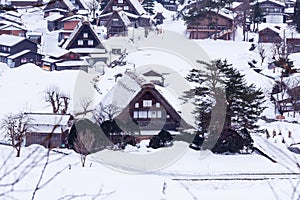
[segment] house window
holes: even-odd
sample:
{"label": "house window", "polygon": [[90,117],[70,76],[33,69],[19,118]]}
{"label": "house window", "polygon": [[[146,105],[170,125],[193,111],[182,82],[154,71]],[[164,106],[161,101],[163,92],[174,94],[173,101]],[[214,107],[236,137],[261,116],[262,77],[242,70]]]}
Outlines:
{"label": "house window", "polygon": [[157,116],[157,112],[155,111],[148,111],[148,117],[151,118],[156,118]]}
{"label": "house window", "polygon": [[135,103],[135,108],[139,108],[139,103]]}
{"label": "house window", "polygon": [[129,6],[124,6],[123,10],[129,10]]}
{"label": "house window", "polygon": [[134,111],[133,113],[133,117],[134,119],[138,118],[138,111]]}
{"label": "house window", "polygon": [[152,100],[143,100],[143,107],[152,107]]}
{"label": "house window", "polygon": [[88,45],[91,46],[94,44],[93,40],[88,40]]}
{"label": "house window", "polygon": [[112,6],[112,9],[113,11],[118,9],[118,6]]}
{"label": "house window", "polygon": [[162,111],[157,111],[157,118],[162,118]]}
{"label": "house window", "polygon": [[83,40],[78,40],[78,46],[83,46]]}
{"label": "house window", "polygon": [[123,4],[124,1],[122,0],[118,0],[118,1],[119,4]]}
{"label": "house window", "polygon": [[27,59],[28,58],[25,57],[21,58],[21,63],[27,63]]}
{"label": "house window", "polygon": [[9,48],[8,46],[7,51],[10,52],[11,50],[10,46]]}
{"label": "house window", "polygon": [[141,118],[147,118],[148,117],[147,113],[149,112],[146,111],[139,111],[138,113],[138,117]]}
{"label": "house window", "polygon": [[160,108],[160,103],[158,101],[156,104],[156,108]]}
{"label": "house window", "polygon": [[119,21],[119,19],[115,18],[111,19],[114,21]]}
{"label": "house window", "polygon": [[3,51],[7,51],[7,47],[5,46],[3,46]]}
{"label": "house window", "polygon": [[88,38],[88,33],[83,33],[83,38]]}

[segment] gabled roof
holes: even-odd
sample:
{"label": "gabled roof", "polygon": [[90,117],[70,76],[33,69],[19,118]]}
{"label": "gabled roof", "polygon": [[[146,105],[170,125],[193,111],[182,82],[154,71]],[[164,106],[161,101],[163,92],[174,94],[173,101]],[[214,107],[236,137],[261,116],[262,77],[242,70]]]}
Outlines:
{"label": "gabled roof", "polygon": [[63,126],[68,125],[68,123],[70,119],[71,116],[68,114],[62,114],[44,113],[25,113],[30,119],[30,124],[37,125],[51,125],[53,126],[58,125]]}
{"label": "gabled roof", "polygon": [[1,36],[0,34],[0,45],[9,46],[13,46],[23,41],[24,40],[26,40],[26,38],[13,35],[2,34]]}
{"label": "gabled roof", "polygon": [[124,26],[128,26],[132,23],[131,22],[124,11],[113,11],[113,13],[112,13],[110,18],[107,21],[104,26],[107,27],[110,21],[117,18],[117,19],[121,20]]}
{"label": "gabled roof", "polygon": [[14,59],[26,54],[32,51],[27,49],[25,50],[23,50],[15,54],[9,56],[8,59]]}
{"label": "gabled roof", "polygon": [[265,27],[258,32],[260,32],[264,30],[269,29],[279,34],[281,33],[281,31],[273,26],[267,26]]}
{"label": "gabled roof", "polygon": [[104,106],[111,104],[119,108],[119,112],[115,114],[117,116],[122,113],[125,108],[127,108],[130,103],[136,98],[144,94],[144,92],[151,90],[155,95],[162,97],[164,105],[163,106],[174,110],[180,117],[179,113],[181,108],[179,104],[178,98],[167,88],[161,87],[148,82],[141,76],[129,71],[127,71],[118,81],[106,95],[101,102]]}
{"label": "gabled roof", "polygon": [[64,18],[62,21],[62,22],[76,20],[80,20],[84,17],[81,15],[72,15],[72,16]]}
{"label": "gabled roof", "polygon": [[69,11],[72,11],[76,9],[75,6],[70,2],[72,1],[66,0],[50,0],[47,4],[45,8],[44,9],[44,10],[48,10],[48,6],[51,6],[51,4],[54,4],[58,2],[58,1],[66,6]]}
{"label": "gabled roof", "polygon": [[[127,2],[128,2],[129,6],[130,4],[131,6],[134,10],[133,9],[133,14],[140,15],[140,16],[144,14],[148,14],[147,13],[138,0],[123,0]],[[107,9],[112,6],[113,6],[114,2],[118,2],[114,0],[110,0],[104,9],[102,10],[101,15],[106,14],[110,12],[112,12]]]}
{"label": "gabled roof", "polygon": [[83,29],[83,27],[87,27],[91,32],[96,40],[97,40],[98,46],[99,48],[104,49],[106,49],[105,48],[102,43],[98,35],[95,30],[92,26],[90,22],[86,19],[83,18],[77,25],[77,27],[75,29],[64,44],[63,44],[62,48],[66,49],[70,49],[69,48],[73,42],[77,42],[75,40],[78,35],[79,34],[80,34]]}
{"label": "gabled roof", "polygon": [[11,24],[7,24],[5,25],[0,27],[0,30],[26,30],[24,26],[21,26],[17,24],[9,23]]}
{"label": "gabled roof", "polygon": [[159,73],[153,70],[149,70],[151,71],[148,71],[142,74],[145,76],[151,76],[162,77],[162,74]]}

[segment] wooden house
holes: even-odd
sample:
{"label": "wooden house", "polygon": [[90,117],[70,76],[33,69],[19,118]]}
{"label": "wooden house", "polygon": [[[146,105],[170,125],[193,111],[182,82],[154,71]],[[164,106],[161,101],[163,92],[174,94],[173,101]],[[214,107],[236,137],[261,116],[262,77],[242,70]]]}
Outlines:
{"label": "wooden house", "polygon": [[291,53],[295,53],[300,52],[300,38],[287,38],[286,41],[287,48],[287,52],[290,54]]}
{"label": "wooden house", "polygon": [[280,35],[280,31],[279,29],[272,26],[267,26],[258,32],[259,34],[259,43],[278,43],[282,41],[282,39]]}
{"label": "wooden house", "polygon": [[13,54],[7,57],[7,63],[10,68],[18,67],[19,66],[23,64],[29,63],[33,63],[38,66],[41,66],[42,62],[42,55],[36,52],[34,52],[28,49],[26,49],[24,50],[19,52],[15,54]]}
{"label": "wooden house", "polygon": [[128,25],[129,27],[131,23],[126,14],[122,10],[112,11],[111,15],[106,22],[104,26],[107,28],[107,36],[109,37],[117,35],[122,36],[127,36],[128,34]]}
{"label": "wooden house", "polygon": [[48,71],[52,71],[54,70],[58,71],[65,70],[82,70],[88,72],[88,64],[85,60],[81,59],[79,54],[66,50],[61,49],[57,49],[56,51],[49,54],[43,59],[43,69]]}
{"label": "wooden house", "polygon": [[0,35],[5,34],[11,35],[20,36],[24,37],[27,31],[25,28],[26,27],[21,26],[17,24],[13,24],[11,23],[9,24],[5,24],[7,25],[0,26]]}
{"label": "wooden house", "polygon": [[10,66],[12,67],[16,67],[20,64],[24,64],[30,62],[34,63],[39,64],[41,60],[41,55],[37,53],[37,44],[29,40],[24,37],[22,37],[11,35],[2,34],[1,36],[0,34],[0,62],[2,62],[6,63]]}
{"label": "wooden house", "polygon": [[150,27],[150,17],[142,6],[140,2],[137,0],[110,0],[106,6],[102,11],[99,17],[99,21],[98,25],[102,25],[106,24],[107,20],[111,17],[111,13],[113,13],[113,11],[123,10],[125,15],[126,14],[132,25],[132,26],[137,27]]}
{"label": "wooden house", "polygon": [[166,88],[150,83],[146,83],[142,76],[139,76],[132,72],[127,71],[117,82],[103,99],[102,102],[103,105],[113,105],[120,109],[116,113],[116,119],[120,120],[126,123],[130,120],[134,121],[142,131],[157,131],[162,130],[177,131],[180,129],[190,127],[180,115],[180,107],[176,96]]}
{"label": "wooden house", "polygon": [[42,5],[43,1],[41,0],[10,0],[12,6],[15,7],[29,7],[38,6]]}
{"label": "wooden house", "polygon": [[72,116],[68,114],[36,113],[26,113],[30,121],[27,125],[29,126],[29,130],[25,134],[25,146],[28,146],[32,144],[39,144],[44,146],[48,148],[66,147],[68,134],[71,128],[72,124]]}
{"label": "wooden house", "polygon": [[106,50],[101,41],[98,35],[95,30],[87,19],[83,18],[78,24],[76,28],[69,37],[62,45],[62,48],[79,54],[82,56],[86,56],[92,54],[96,54],[102,57],[105,53],[106,55]]}
{"label": "wooden house", "polygon": [[[209,17],[199,19],[198,24],[198,25],[191,24],[187,24],[187,32],[189,36],[190,39],[208,39],[206,38],[215,39],[220,39],[229,40],[232,38],[235,31],[234,20],[236,15],[230,11],[225,9],[223,9],[217,14],[216,12],[212,11],[208,13]],[[217,23],[217,28],[215,25],[216,21]]]}
{"label": "wooden house", "polygon": [[159,25],[163,24],[163,21],[165,18],[162,13],[163,12],[157,12],[153,18],[153,19],[155,23],[155,25]]}
{"label": "wooden house", "polygon": [[285,21],[285,13],[284,15],[285,4],[280,1],[276,0],[259,0],[256,2],[255,0],[253,4],[251,5],[255,5],[255,3],[258,3],[263,13],[264,17],[263,16],[263,21],[267,23],[284,23]]}
{"label": "wooden house", "polygon": [[76,10],[75,6],[68,0],[50,0],[47,4],[44,9],[44,16],[45,18],[49,16],[50,15],[57,13],[64,16],[65,17],[71,16],[71,15],[75,14]]}

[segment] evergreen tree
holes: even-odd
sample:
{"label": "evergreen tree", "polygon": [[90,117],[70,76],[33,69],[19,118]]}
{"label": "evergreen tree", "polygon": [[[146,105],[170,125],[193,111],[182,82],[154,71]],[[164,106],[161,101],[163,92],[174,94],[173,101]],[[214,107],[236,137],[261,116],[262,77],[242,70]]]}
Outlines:
{"label": "evergreen tree", "polygon": [[258,29],[258,24],[262,22],[263,21],[263,17],[264,17],[262,9],[261,10],[260,6],[258,2],[255,4],[254,5],[252,11],[253,9],[252,17],[252,21],[254,25],[253,27],[253,31],[256,31],[254,30]]}
{"label": "evergreen tree", "polygon": [[142,3],[143,8],[150,14],[153,15],[154,13],[154,0],[144,0]]}
{"label": "evergreen tree", "polygon": [[106,6],[108,4],[109,0],[102,0],[100,4],[100,9],[103,10]]}
{"label": "evergreen tree", "polygon": [[[226,61],[217,60],[210,63],[197,61],[206,67],[206,70],[192,70],[187,77],[188,81],[195,83],[196,87],[184,93],[183,99],[187,100],[194,96],[196,109],[194,110],[195,118],[201,132],[202,133],[206,134],[205,148],[213,149],[215,143],[219,138],[226,137],[221,134],[228,134],[233,135],[234,131],[242,128],[253,129],[258,128],[255,124],[259,116],[264,109],[263,105],[264,101],[264,97],[263,92],[259,89],[255,89],[255,85],[247,85],[243,76]],[[240,141],[239,137],[232,136],[232,141]],[[227,144],[232,145],[236,147],[236,144]]]}
{"label": "evergreen tree", "polygon": [[296,25],[296,29],[300,34],[300,0],[297,0],[294,8],[294,18],[293,20]]}

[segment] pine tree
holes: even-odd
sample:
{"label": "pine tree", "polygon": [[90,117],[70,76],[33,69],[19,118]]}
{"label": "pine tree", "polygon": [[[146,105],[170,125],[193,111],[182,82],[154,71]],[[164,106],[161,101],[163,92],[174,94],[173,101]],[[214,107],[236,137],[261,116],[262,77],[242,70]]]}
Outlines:
{"label": "pine tree", "polygon": [[154,0],[144,0],[142,4],[143,8],[150,14],[153,15],[154,13]]}
{"label": "pine tree", "polygon": [[254,30],[258,29],[258,24],[262,22],[263,21],[263,17],[264,17],[262,9],[261,10],[260,6],[258,2],[255,4],[254,5],[252,11],[253,9],[252,17],[252,21],[254,25],[253,27],[253,31],[256,31]]}
{"label": "pine tree", "polygon": [[[184,94],[183,99],[187,100],[194,97],[195,111],[194,109],[195,118],[199,131],[206,136],[206,140],[204,149],[213,149],[216,141],[220,138],[225,137],[224,134],[234,134],[234,130],[239,130],[244,128],[249,129],[253,129],[257,128],[256,124],[258,117],[264,109],[263,105],[264,101],[264,97],[263,92],[259,89],[255,89],[255,85],[247,85],[243,75],[241,74],[229,64],[225,61],[217,60],[210,63],[198,61],[201,64],[205,66],[205,70],[192,70],[187,77],[188,81],[195,83],[195,87]],[[231,141],[240,141],[240,139],[236,140],[239,137],[232,136],[233,140]],[[237,144],[228,144],[234,146]],[[247,142],[250,141],[248,137]]]}
{"label": "pine tree", "polygon": [[296,25],[296,29],[300,34],[300,0],[297,0],[294,8],[294,18],[293,20]]}

